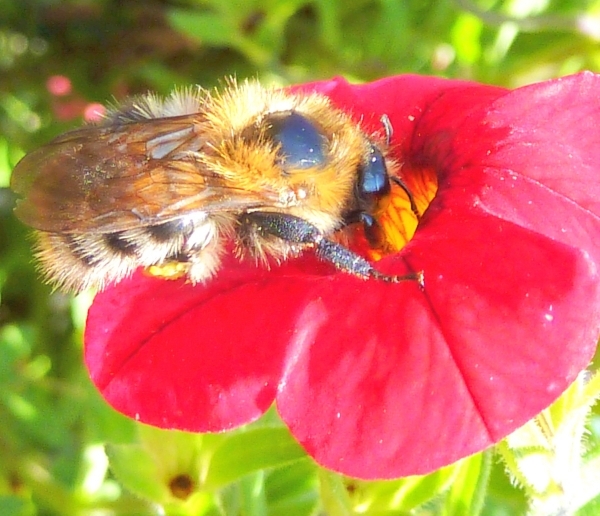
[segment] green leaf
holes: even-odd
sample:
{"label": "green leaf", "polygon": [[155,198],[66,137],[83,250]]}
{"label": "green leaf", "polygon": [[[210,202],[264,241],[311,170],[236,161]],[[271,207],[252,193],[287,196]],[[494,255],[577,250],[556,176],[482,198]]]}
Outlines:
{"label": "green leaf", "polygon": [[593,515],[600,514],[600,482],[597,481],[600,476],[600,453],[596,449],[594,453],[585,456],[581,474],[582,483],[582,487],[579,491],[584,498],[577,501],[580,508],[577,513],[579,515]]}
{"label": "green leaf", "polygon": [[120,445],[109,447],[107,451],[110,463],[110,468],[121,484],[134,493],[144,498],[157,502],[161,502],[167,499],[169,494],[167,487],[161,480],[158,473],[158,467],[154,459],[147,450],[140,445]]}
{"label": "green leaf", "polygon": [[353,512],[352,502],[348,492],[346,484],[341,476],[332,472],[325,470],[319,470],[320,490],[320,494],[324,509],[328,516],[351,516]]}
{"label": "green leaf", "polygon": [[265,493],[265,488],[264,484],[265,476],[264,470],[260,470],[255,473],[243,477],[239,482],[241,488],[243,513],[249,516],[267,516],[268,512],[268,506]]}
{"label": "green leaf", "polygon": [[3,516],[34,516],[37,512],[31,502],[27,503],[24,499],[16,496],[0,496],[0,514]]}
{"label": "green leaf", "polygon": [[286,428],[271,428],[267,427],[249,430],[241,433],[229,434],[223,444],[217,448],[210,462],[205,481],[206,488],[217,488],[253,472],[266,468],[276,467],[303,458],[305,453],[298,443],[294,440]]}
{"label": "green leaf", "polygon": [[[600,493],[598,495],[576,511],[574,516],[597,516],[600,512]],[[598,470],[596,470],[596,477],[598,474]]]}
{"label": "green leaf", "polygon": [[463,461],[440,469],[430,474],[422,476],[414,476],[388,481],[365,481],[349,479],[344,480],[345,488],[350,498],[355,512],[368,512],[368,514],[392,514],[396,515],[403,514],[411,514],[427,504],[431,503],[440,498],[441,493],[448,492],[460,477],[466,467]]}
{"label": "green leaf", "polygon": [[586,425],[591,409],[599,394],[600,388],[600,379],[598,374],[591,375],[584,371],[555,403],[508,437],[497,446],[512,476],[525,490],[530,501],[530,510],[534,513],[544,514],[548,511],[560,509],[569,513],[590,504],[590,500],[597,498],[600,488],[597,481],[600,468],[597,452],[584,453],[585,445]]}
{"label": "green leaf", "polygon": [[491,470],[492,456],[492,452],[488,451],[470,457],[461,461],[457,470],[457,474],[448,493],[444,506],[444,510],[440,514],[446,516],[461,516],[467,514],[471,516],[475,516],[481,513]]}
{"label": "green leaf", "polygon": [[235,28],[222,17],[211,13],[203,12],[198,12],[181,9],[170,9],[167,16],[172,26],[178,31],[204,44],[219,47],[226,47],[232,44],[236,38]]}
{"label": "green leaf", "polygon": [[465,13],[458,16],[457,20],[451,31],[451,41],[456,53],[457,60],[462,63],[473,65],[479,60],[482,51],[480,40],[483,27],[481,20],[470,14]]}
{"label": "green leaf", "polygon": [[314,514],[319,504],[318,492],[317,465],[309,458],[305,458],[267,472],[265,483],[265,490],[269,508],[269,516],[306,516]]}

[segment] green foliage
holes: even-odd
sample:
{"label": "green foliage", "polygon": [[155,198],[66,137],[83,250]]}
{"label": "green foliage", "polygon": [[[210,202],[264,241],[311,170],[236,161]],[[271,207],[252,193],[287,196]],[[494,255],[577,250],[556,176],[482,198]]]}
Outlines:
{"label": "green foliage", "polygon": [[[325,511],[329,514],[523,514],[560,490],[555,477],[544,489],[537,488],[525,461],[534,457],[551,465],[558,445],[540,439],[540,433],[530,432],[528,441],[506,441],[501,449],[513,479],[524,489],[515,488],[489,451],[425,476],[387,482],[358,482],[319,469],[269,413],[263,421],[228,434],[199,436],[151,429],[124,418],[105,405],[87,378],[81,356],[81,331],[88,301],[84,295],[74,301],[41,285],[32,264],[27,231],[12,216],[13,194],[7,189],[10,171],[20,156],[58,133],[81,123],[86,105],[149,90],[167,93],[175,85],[198,83],[208,88],[230,74],[283,84],[343,75],[361,81],[406,72],[472,79],[511,87],[584,69],[600,70],[600,2],[598,0],[526,1],[455,0],[163,0],[147,1],[74,0],[66,2],[0,0],[0,516],[116,514],[305,516]],[[588,410],[598,393],[598,380],[576,387],[547,416],[556,429],[568,428],[578,462],[570,470],[580,476],[578,514],[597,514],[600,510],[597,478],[600,470],[600,416],[592,414],[586,437],[582,434]],[[71,87],[65,94],[51,93],[48,80],[56,76],[67,78]],[[541,439],[565,437],[542,432]]]}
{"label": "green foliage", "polygon": [[531,501],[531,506],[533,514],[592,514],[592,510],[597,506],[598,487],[597,482],[600,465],[598,447],[593,447],[586,451],[584,441],[587,420],[592,406],[600,396],[600,374],[589,377],[589,373],[582,373],[557,402],[512,434],[497,447],[504,459],[513,482],[521,486]]}
{"label": "green foliage", "polygon": [[316,485],[316,466],[304,456],[304,452],[282,426],[265,425],[261,422],[246,428],[218,435],[200,435],[161,430],[140,425],[137,443],[109,447],[111,469],[122,485],[139,496],[166,507],[169,514],[237,514],[241,511],[248,514],[265,514],[268,508],[269,514],[311,514],[317,506]]}

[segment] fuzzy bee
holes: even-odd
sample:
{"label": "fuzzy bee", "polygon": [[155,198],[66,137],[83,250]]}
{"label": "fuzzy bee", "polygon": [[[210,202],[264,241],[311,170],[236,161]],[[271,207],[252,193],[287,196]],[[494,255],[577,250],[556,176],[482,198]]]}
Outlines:
{"label": "fuzzy bee", "polygon": [[250,256],[261,262],[286,260],[312,247],[320,258],[355,276],[391,281],[419,279],[418,275],[386,276],[334,238],[334,233],[350,224],[363,223],[371,241],[379,238],[374,209],[389,194],[392,180],[410,194],[397,175],[397,165],[386,156],[386,142],[366,135],[359,125],[320,94],[301,94],[265,89],[255,82],[231,83],[220,94],[189,88],[162,99],[149,94],[109,113],[104,122],[66,133],[23,158],[13,171],[12,189],[21,196],[15,211],[19,219],[36,230],[38,260],[47,280],[61,288],[75,291],[119,281],[140,266],[165,277],[186,276],[193,283],[206,281],[217,272],[227,241],[232,241],[239,256]]}

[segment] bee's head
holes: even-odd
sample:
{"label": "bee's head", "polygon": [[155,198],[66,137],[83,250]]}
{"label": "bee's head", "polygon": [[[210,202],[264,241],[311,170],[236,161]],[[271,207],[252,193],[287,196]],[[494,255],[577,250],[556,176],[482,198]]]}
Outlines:
{"label": "bee's head", "polygon": [[[262,134],[277,147],[277,161],[283,175],[291,176],[310,169],[317,181],[323,170],[331,168],[331,150],[337,135],[328,133],[318,122],[297,111],[290,110],[270,113],[261,120]],[[355,147],[355,154],[352,158],[354,171],[351,190],[344,200],[343,212],[351,215],[343,217],[347,223],[358,221],[366,222],[379,209],[385,205],[391,190],[390,179],[384,155],[380,149],[368,139],[363,137],[360,146]]]}
{"label": "bee's head", "polygon": [[[331,143],[318,123],[295,111],[270,113],[264,122],[267,128],[266,134],[278,147],[279,163],[285,173],[292,170],[297,170],[318,168],[326,165],[328,157],[328,147]],[[390,182],[385,159],[382,152],[372,143],[367,142],[367,152],[359,164],[356,179],[355,192],[359,203],[364,210],[379,202],[381,198],[387,196],[390,192]]]}
{"label": "bee's head", "polygon": [[[267,121],[267,135],[279,146],[280,164],[284,171],[294,169],[317,168],[326,164],[328,140],[320,126],[297,111],[273,113],[269,115]],[[368,142],[368,151],[359,167],[357,176],[356,193],[359,202],[365,209],[379,202],[381,198],[389,195],[391,187],[385,159],[381,151],[374,144]]]}
{"label": "bee's head", "polygon": [[356,193],[361,209],[365,211],[370,211],[380,204],[382,200],[388,197],[391,190],[390,179],[384,155],[375,145],[369,142],[369,150],[359,170],[356,187]]}

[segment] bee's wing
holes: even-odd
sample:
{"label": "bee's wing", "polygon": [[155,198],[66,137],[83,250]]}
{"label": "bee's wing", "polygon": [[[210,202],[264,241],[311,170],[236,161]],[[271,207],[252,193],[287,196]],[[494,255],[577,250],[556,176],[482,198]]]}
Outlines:
{"label": "bee's wing", "polygon": [[198,115],[186,115],[177,117],[151,119],[110,126],[90,126],[63,135],[28,155],[19,162],[12,175],[11,188],[24,198],[17,202],[16,215],[25,223],[39,230],[53,232],[84,232],[88,231],[111,232],[156,224],[188,213],[242,210],[272,204],[268,192],[254,192],[238,188],[210,170],[198,159],[205,143],[198,120]]}

